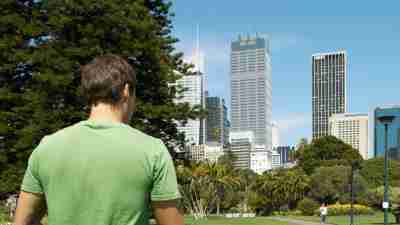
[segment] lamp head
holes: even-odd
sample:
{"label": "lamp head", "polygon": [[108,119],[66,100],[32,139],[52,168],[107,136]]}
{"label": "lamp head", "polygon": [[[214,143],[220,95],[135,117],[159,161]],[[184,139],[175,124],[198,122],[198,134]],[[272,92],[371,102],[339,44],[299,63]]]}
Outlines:
{"label": "lamp head", "polygon": [[380,116],[382,117],[378,117],[379,122],[384,124],[388,124],[392,123],[395,118],[395,116]]}

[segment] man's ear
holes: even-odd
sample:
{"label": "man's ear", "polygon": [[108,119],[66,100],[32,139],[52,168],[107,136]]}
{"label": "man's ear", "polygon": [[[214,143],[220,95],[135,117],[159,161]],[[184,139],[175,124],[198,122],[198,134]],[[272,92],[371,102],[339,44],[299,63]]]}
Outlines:
{"label": "man's ear", "polygon": [[122,94],[122,97],[125,99],[129,99],[130,96],[131,98],[130,88],[129,84],[125,84]]}

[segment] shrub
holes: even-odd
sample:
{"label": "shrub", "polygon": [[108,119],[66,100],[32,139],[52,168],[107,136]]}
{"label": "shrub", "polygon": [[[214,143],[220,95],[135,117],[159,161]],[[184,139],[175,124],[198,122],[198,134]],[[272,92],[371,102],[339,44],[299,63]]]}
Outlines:
{"label": "shrub", "polygon": [[7,221],[8,216],[7,215],[7,211],[5,207],[3,207],[3,202],[0,201],[0,224],[6,223]]}
{"label": "shrub", "polygon": [[[384,194],[384,188],[385,187],[381,186],[373,189],[369,189],[363,198],[363,202],[362,200],[361,203],[377,209],[381,208],[382,201]],[[398,187],[389,187],[389,199],[393,200],[393,202],[397,202],[396,201],[400,202],[400,188]]]}
{"label": "shrub", "polygon": [[[329,205],[328,208],[328,216],[348,215],[349,214],[351,209],[351,205],[349,204],[335,204],[333,205]],[[357,215],[370,215],[374,214],[374,210],[371,208],[367,206],[356,204],[355,203],[353,210],[354,214]],[[315,212],[316,214],[320,212],[318,210],[317,211],[316,209]]]}
{"label": "shrub", "polygon": [[319,205],[317,202],[312,199],[309,198],[305,198],[299,202],[297,208],[301,213],[301,214],[306,216],[310,216],[314,215],[315,211],[318,209]]}

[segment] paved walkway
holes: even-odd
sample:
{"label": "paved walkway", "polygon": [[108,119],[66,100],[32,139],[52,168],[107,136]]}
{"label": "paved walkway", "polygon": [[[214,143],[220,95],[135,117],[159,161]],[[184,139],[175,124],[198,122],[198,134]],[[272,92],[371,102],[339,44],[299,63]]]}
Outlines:
{"label": "paved walkway", "polygon": [[[306,221],[294,219],[282,217],[270,217],[270,219],[278,221],[288,222],[289,223],[299,225],[321,225],[321,223],[316,222]],[[332,225],[334,224],[329,224],[325,223],[324,225]]]}

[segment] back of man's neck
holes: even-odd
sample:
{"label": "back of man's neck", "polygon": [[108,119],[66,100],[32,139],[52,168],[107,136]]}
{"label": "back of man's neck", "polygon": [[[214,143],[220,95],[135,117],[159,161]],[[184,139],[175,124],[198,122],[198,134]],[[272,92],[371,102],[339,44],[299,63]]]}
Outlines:
{"label": "back of man's neck", "polygon": [[123,121],[123,117],[121,112],[116,108],[112,107],[113,106],[106,104],[100,103],[95,106],[92,106],[91,112],[90,113],[89,120],[94,121],[104,121],[109,122],[122,123]]}

